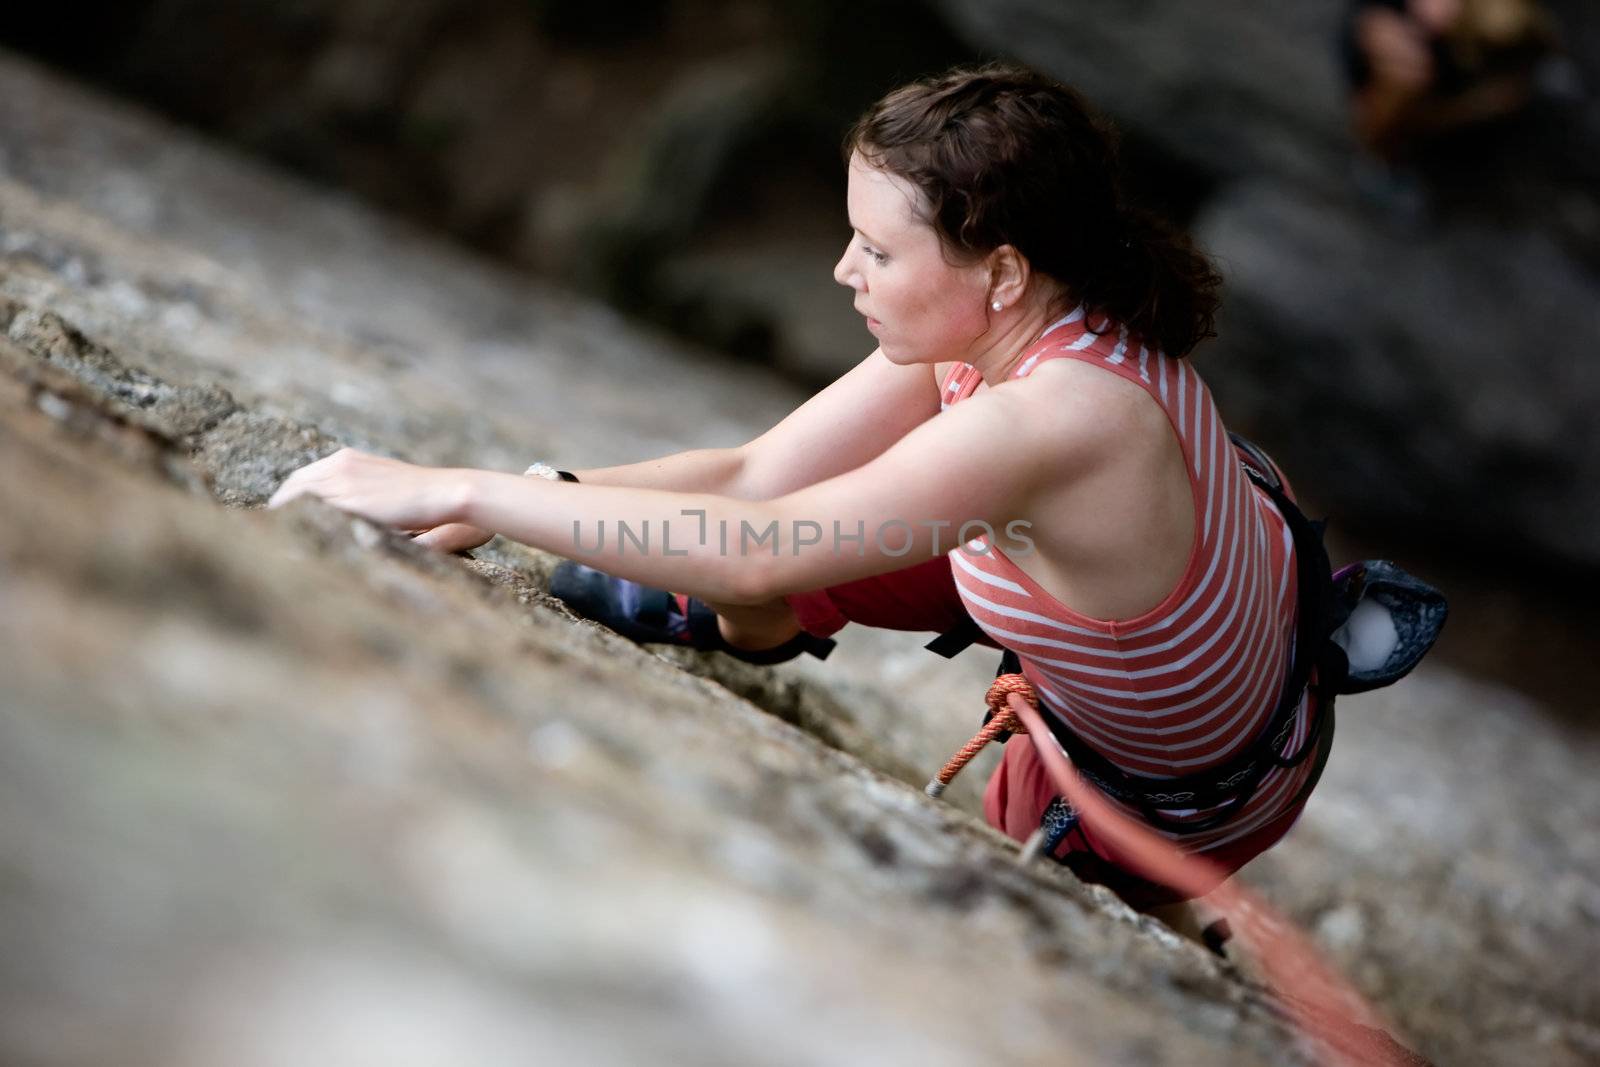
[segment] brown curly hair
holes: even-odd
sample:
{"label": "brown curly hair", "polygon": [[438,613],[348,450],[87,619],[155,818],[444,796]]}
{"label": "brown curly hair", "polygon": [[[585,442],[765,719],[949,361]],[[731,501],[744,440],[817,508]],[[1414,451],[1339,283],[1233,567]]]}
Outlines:
{"label": "brown curly hair", "polygon": [[1221,278],[1210,260],[1169,223],[1123,200],[1116,133],[1077,92],[1027,68],[1007,63],[960,68],[895,89],[871,107],[847,134],[844,154],[859,153],[867,163],[909,180],[924,196],[930,222],[953,257],[971,260],[1009,243],[1027,258],[1033,270],[1053,278],[1091,314],[1123,325],[1170,356],[1182,357],[1214,332]]}

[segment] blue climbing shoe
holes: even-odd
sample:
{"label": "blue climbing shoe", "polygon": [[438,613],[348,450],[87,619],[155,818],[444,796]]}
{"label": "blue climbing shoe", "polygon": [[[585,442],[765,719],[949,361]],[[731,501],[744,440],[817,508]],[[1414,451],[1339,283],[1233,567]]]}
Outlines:
{"label": "blue climbing shoe", "polygon": [[716,650],[751,664],[766,665],[786,662],[806,652],[826,660],[836,642],[803,632],[771,649],[752,650],[734,647],[721,634],[715,611],[697,598],[656,589],[569,560],[558,564],[551,578],[550,592],[580,616],[602,623],[622,635],[642,644],[674,644],[701,650]]}

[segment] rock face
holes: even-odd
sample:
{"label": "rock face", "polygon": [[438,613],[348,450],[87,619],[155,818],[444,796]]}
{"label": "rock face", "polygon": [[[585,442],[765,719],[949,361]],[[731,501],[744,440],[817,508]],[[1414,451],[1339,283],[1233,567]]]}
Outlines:
{"label": "rock face", "polygon": [[1395,689],[1340,700],[1337,740],[1328,774],[1288,842],[1249,865],[1241,876],[1303,925],[1365,994],[1432,1038],[1421,1047],[1440,1063],[1586,1063],[1600,1057],[1600,1002],[1586,962],[1570,946],[1600,931],[1600,792],[1588,785],[1600,748],[1594,733],[1559,724],[1518,694],[1425,668]]}
{"label": "rock face", "polygon": [[[4,715],[0,716],[4,961],[0,968],[5,1060],[12,1063],[195,1064],[636,1062],[649,1055],[700,1063],[1037,1060],[1063,1050],[1101,1062],[1298,1062],[1266,999],[1204,957],[1052,871],[1014,871],[1003,846],[978,825],[613,636],[575,624],[535,598],[525,607],[453,562],[420,558],[371,529],[316,508],[285,517],[227,513],[153,475],[148,460],[176,444],[19,356],[21,379],[7,377],[0,477]],[[991,988],[1009,989],[1004,1030],[969,1005]]]}
{"label": "rock face", "polygon": [[[302,334],[310,309],[252,304],[250,271],[276,269],[271,249],[237,272],[196,224],[161,225],[168,243],[121,226],[101,204],[47,199],[9,170],[0,191],[5,242],[0,439],[0,672],[7,680],[0,734],[4,1059],[14,1063],[597,1062],[779,1063],[920,1061],[1303,1062],[1268,998],[1198,950],[1053,869],[1016,870],[1011,847],[974,820],[616,636],[574,621],[538,591],[540,561],[508,548],[468,568],[314,505],[273,514],[217,508],[216,503],[257,504],[284,472],[342,439],[407,446],[453,427],[447,397],[421,395],[501,345],[499,369],[526,360],[522,389],[561,388],[566,404],[605,373],[585,348],[542,356],[537,336],[476,313],[500,305],[544,322],[560,301],[379,226],[377,220],[228,164],[125,117],[108,117],[23,69],[5,68],[6,99],[83,137],[72,153],[121,137],[189,156],[184,180],[167,186],[109,151],[97,180],[135,183],[165,210],[166,188],[233,240],[261,237],[288,251],[337,214],[347,243],[290,254],[331,273],[322,298],[345,308],[288,368],[270,358]],[[653,399],[691,401],[715,374],[599,315],[578,316],[635,367],[630,390],[661,374]],[[415,318],[450,366],[406,362],[404,293],[433,284],[443,291]],[[274,238],[246,196],[201,202],[220,190],[273,192],[298,209]],[[11,140],[6,157],[59,176],[63,147]],[[775,383],[723,381],[745,419],[785,391]],[[404,341],[344,331],[392,308]],[[483,432],[501,450],[532,448],[536,432]],[[364,284],[398,285],[370,307],[343,302]],[[293,306],[306,279],[289,270],[275,289]],[[994,989],[1007,989],[1002,1010],[970,1010]],[[339,380],[352,400],[312,411]],[[637,422],[616,449],[651,444]],[[497,367],[478,367],[486,398]]]}
{"label": "rock face", "polygon": [[[1241,973],[1055,868],[1016,869],[1014,848],[972,817],[981,769],[940,805],[916,786],[971,730],[993,662],[973,652],[947,664],[905,635],[853,632],[831,661],[749,672],[716,657],[659,657],[574,618],[541,591],[550,558],[499,541],[470,561],[440,558],[319,506],[250,511],[296,465],[346,442],[427,461],[514,469],[541,455],[586,466],[747,439],[801,399],[770,376],[701,359],[569,298],[490,268],[344,202],[259,171],[9,59],[0,66],[0,801],[0,1059],[21,1064],[606,1062],[1309,1063],[1269,994]],[[1421,1051],[1448,1063],[1582,1063],[1600,1050],[1585,952],[1600,925],[1594,738],[1562,732],[1512,695],[1432,670],[1386,700],[1351,701],[1325,781],[1293,837],[1247,874],[1311,931]]]}
{"label": "rock face", "polygon": [[[1371,232],[1344,209],[1310,203],[1284,186],[1241,188],[1210,208],[1201,228],[1209,243],[1233,268],[1222,328],[1229,339],[1206,365],[1235,416],[1275,442],[1290,470],[1314,471],[1316,494],[1341,516],[1376,528],[1421,531],[1430,540],[1490,546],[1586,568],[1600,561],[1600,501],[1584,488],[1600,475],[1600,435],[1591,411],[1600,393],[1600,365],[1582,354],[1600,342],[1600,300],[1592,277],[1543,232],[1461,224],[1421,237]],[[1337,463],[1316,462],[1316,454],[1339,457]]]}

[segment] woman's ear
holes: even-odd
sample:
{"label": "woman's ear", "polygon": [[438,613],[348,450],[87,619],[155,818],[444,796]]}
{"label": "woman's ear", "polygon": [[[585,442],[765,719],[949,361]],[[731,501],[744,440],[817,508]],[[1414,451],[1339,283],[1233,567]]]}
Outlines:
{"label": "woman's ear", "polygon": [[1003,308],[1008,308],[1018,303],[1026,291],[1031,274],[1031,268],[1026,258],[1012,244],[998,246],[989,256],[990,296],[991,305],[997,303]]}

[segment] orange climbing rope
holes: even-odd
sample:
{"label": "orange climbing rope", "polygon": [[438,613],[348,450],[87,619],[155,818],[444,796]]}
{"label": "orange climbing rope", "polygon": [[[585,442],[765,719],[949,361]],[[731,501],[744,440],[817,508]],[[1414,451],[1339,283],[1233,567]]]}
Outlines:
{"label": "orange climbing rope", "polygon": [[1015,693],[1037,710],[1038,706],[1037,696],[1028,680],[1022,674],[1005,674],[997,677],[987,692],[986,702],[992,714],[979,732],[956,753],[925,787],[925,792],[932,797],[938,798],[957,774],[989,743],[1008,733],[1027,733],[1027,728],[1007,704],[1009,695]]}
{"label": "orange climbing rope", "polygon": [[[954,756],[926,787],[927,794],[938,797],[951,780],[985,745],[1007,731],[1027,735],[1060,792],[1104,844],[1115,847],[1127,867],[1140,876],[1168,885],[1193,897],[1206,896],[1208,905],[1229,920],[1240,940],[1252,951],[1290,1018],[1309,1041],[1314,1058],[1330,1067],[1416,1067],[1427,1062],[1390,1037],[1391,1025],[1340,974],[1325,963],[1311,941],[1258,896],[1203,856],[1187,854],[1146,826],[1124,814],[1077,772],[1042,716],[1036,694],[1024,675],[1010,673],[994,679],[985,700],[994,713],[983,729]],[[1024,860],[1037,850],[1032,840],[1023,852]]]}

